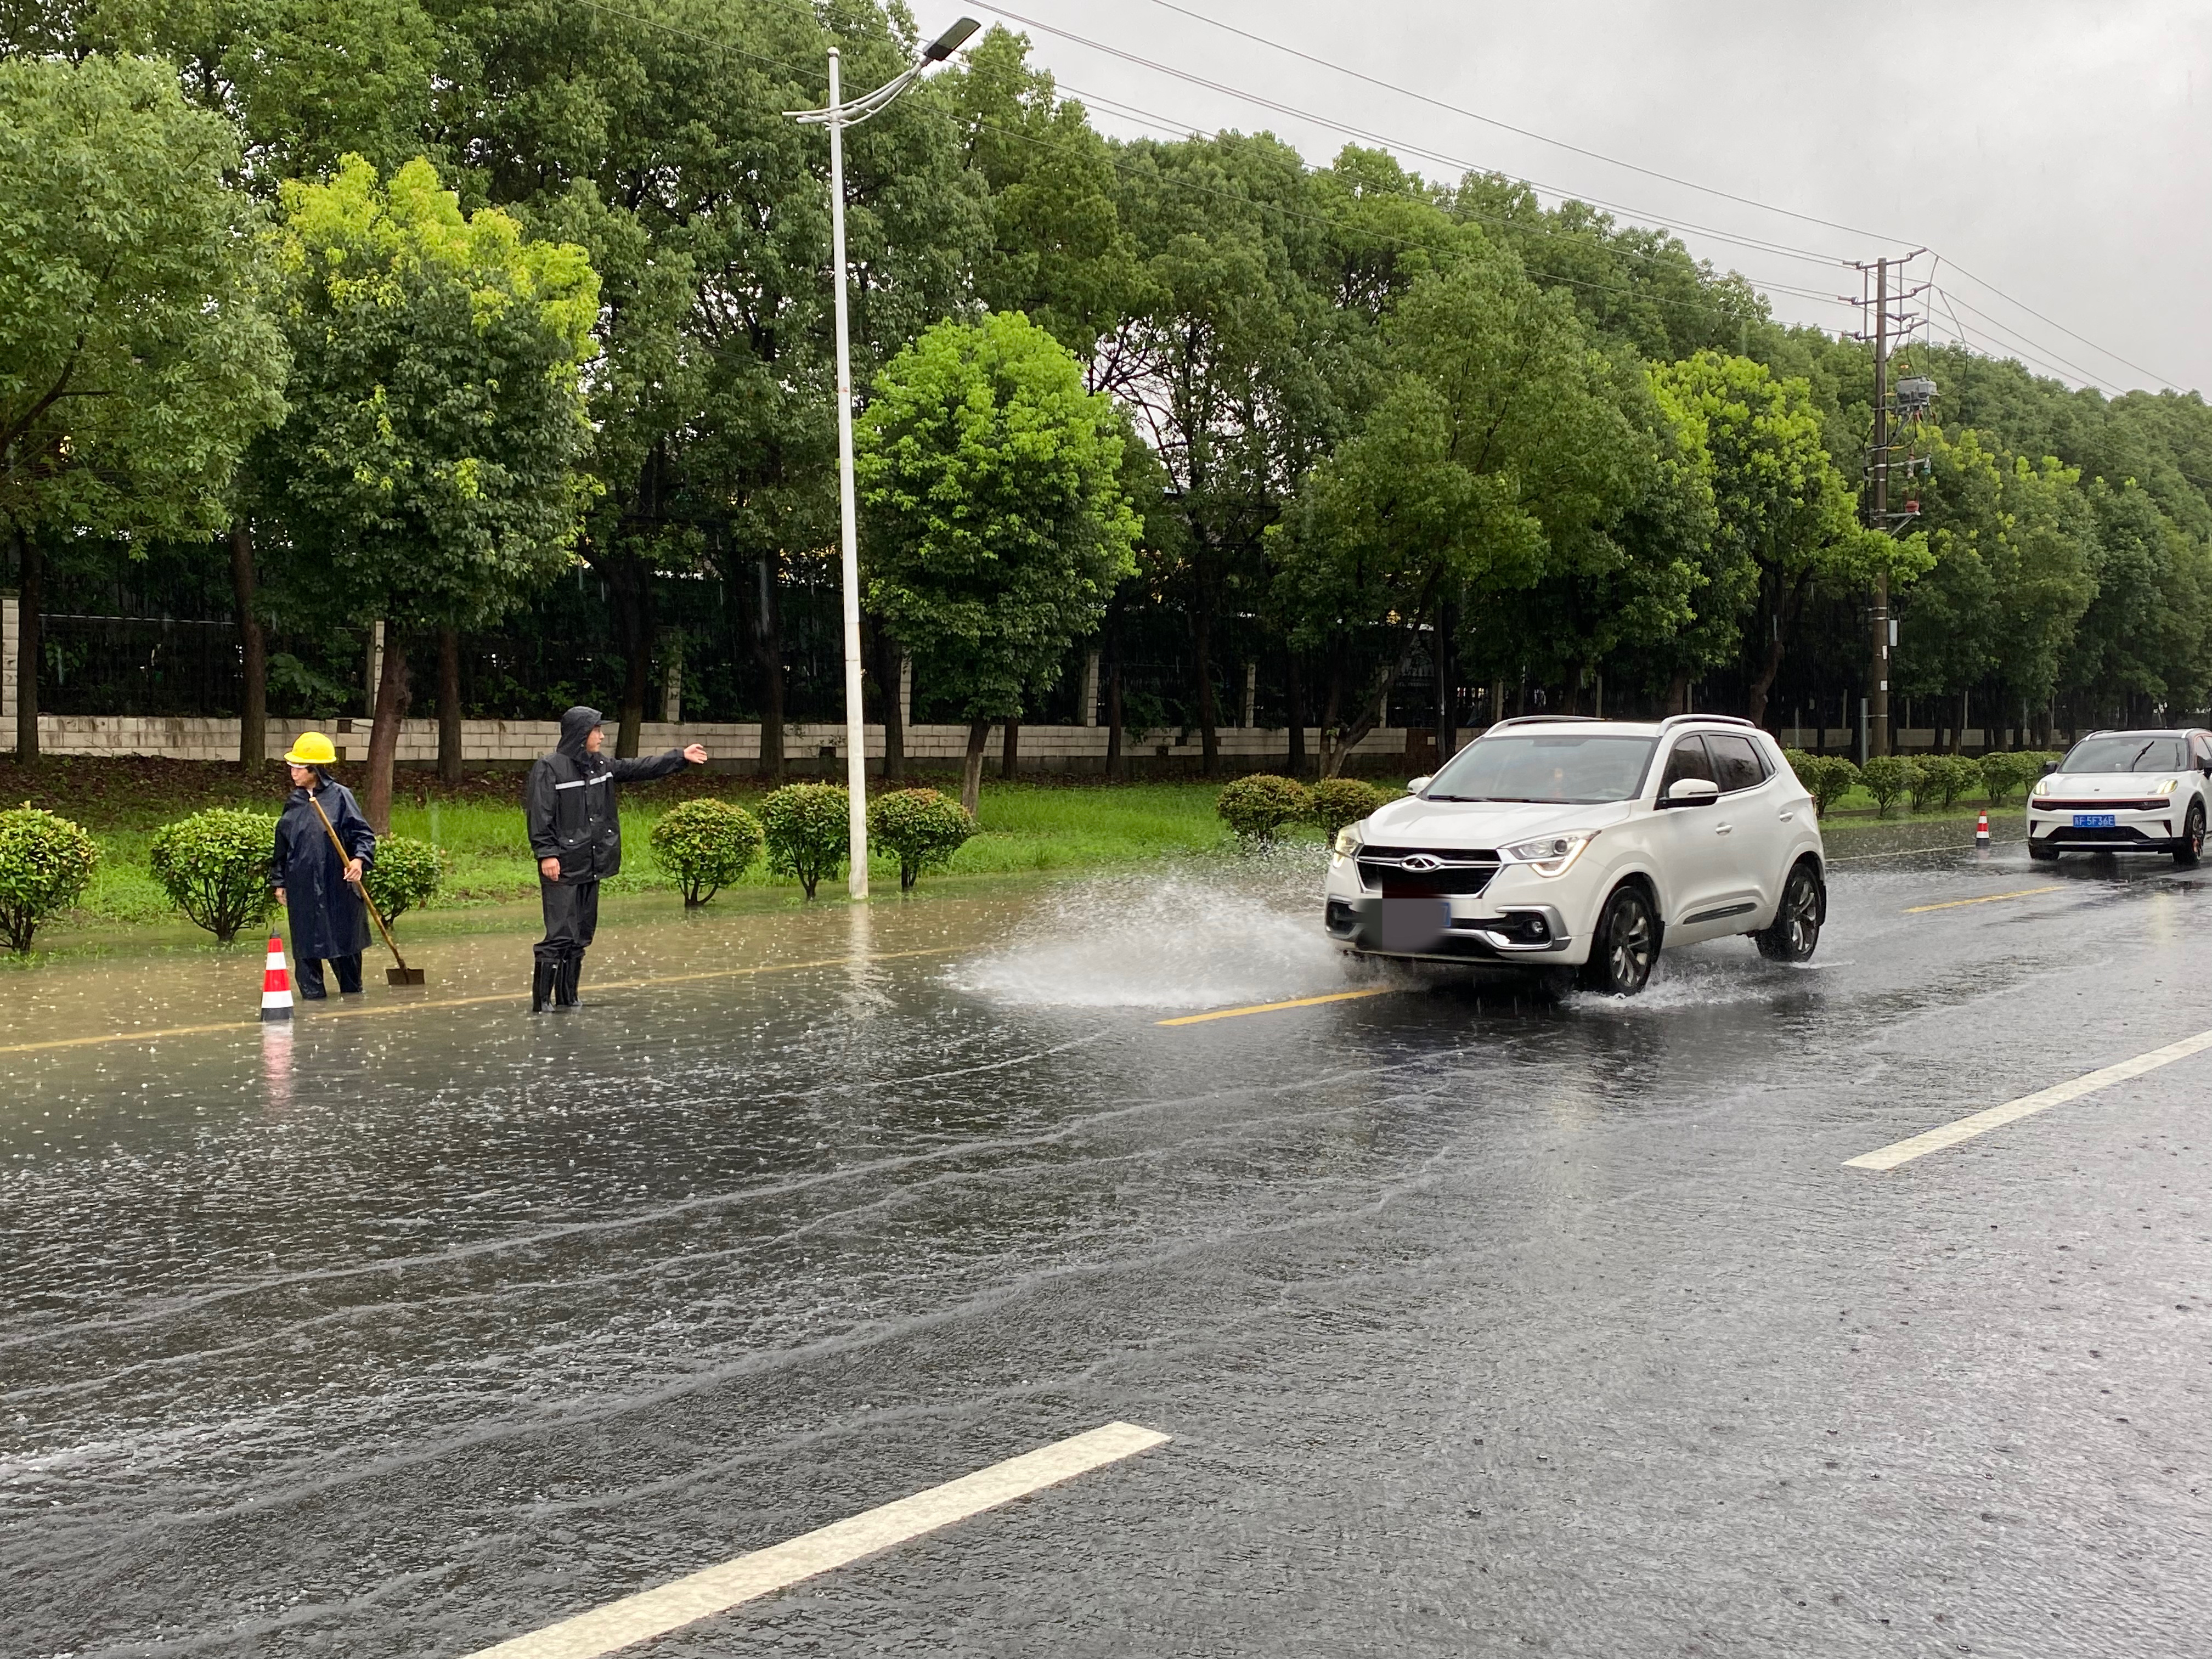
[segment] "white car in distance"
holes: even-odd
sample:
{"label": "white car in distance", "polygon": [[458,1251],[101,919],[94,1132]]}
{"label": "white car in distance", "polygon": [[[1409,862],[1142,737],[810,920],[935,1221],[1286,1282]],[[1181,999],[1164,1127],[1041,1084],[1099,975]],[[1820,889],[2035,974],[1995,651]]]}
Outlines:
{"label": "white car in distance", "polygon": [[2053,770],[2037,781],[2026,807],[2029,854],[2036,861],[2054,861],[2063,851],[2167,853],[2184,869],[2197,866],[2203,854],[2212,795],[2212,732],[2193,728],[2091,732],[2076,741]]}
{"label": "white car in distance", "polygon": [[1661,949],[1748,933],[1767,957],[1797,963],[1813,956],[1825,918],[1825,854],[1814,804],[1770,735],[1732,716],[1691,715],[1649,723],[1531,716],[1499,721],[1401,798],[1338,834],[1325,883],[1325,927],[1355,954],[1417,961],[1573,969],[1584,988],[1628,996],[1643,990]]}

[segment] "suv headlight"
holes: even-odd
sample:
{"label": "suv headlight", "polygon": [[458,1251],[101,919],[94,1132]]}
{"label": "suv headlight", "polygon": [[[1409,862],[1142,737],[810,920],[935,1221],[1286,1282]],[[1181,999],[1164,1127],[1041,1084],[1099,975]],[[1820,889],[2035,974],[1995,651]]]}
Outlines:
{"label": "suv headlight", "polygon": [[1549,878],[1562,875],[1600,832],[1593,831],[1571,831],[1533,838],[1500,848],[1499,854],[1504,862],[1526,864],[1540,875]]}
{"label": "suv headlight", "polygon": [[2152,793],[2160,796],[2170,796],[2176,791],[2179,781],[2178,778],[2169,777],[2159,782],[2154,787]]}
{"label": "suv headlight", "polygon": [[1355,827],[1347,825],[1338,831],[1333,847],[1333,862],[1355,856],[1363,842]]}

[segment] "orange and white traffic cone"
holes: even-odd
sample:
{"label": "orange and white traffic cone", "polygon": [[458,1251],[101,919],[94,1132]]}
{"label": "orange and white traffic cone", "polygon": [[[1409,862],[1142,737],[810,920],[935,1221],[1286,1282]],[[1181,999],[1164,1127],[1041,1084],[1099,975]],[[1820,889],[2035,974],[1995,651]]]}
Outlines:
{"label": "orange and white traffic cone", "polygon": [[293,1018],[293,1000],[283,944],[280,938],[273,937],[269,940],[261,1003],[261,1018],[264,1022],[288,1021]]}
{"label": "orange and white traffic cone", "polygon": [[1978,848],[1990,847],[1991,841],[1987,811],[1983,811],[1978,814],[1975,836],[1975,843]]}

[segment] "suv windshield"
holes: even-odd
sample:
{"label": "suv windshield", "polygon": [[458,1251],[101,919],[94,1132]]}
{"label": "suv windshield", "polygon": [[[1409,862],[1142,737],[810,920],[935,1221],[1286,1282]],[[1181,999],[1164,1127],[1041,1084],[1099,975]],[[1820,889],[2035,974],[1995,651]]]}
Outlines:
{"label": "suv windshield", "polygon": [[2170,736],[2127,734],[2087,738],[2072,747],[2058,769],[2069,773],[2175,772],[2188,769],[2185,738]]}
{"label": "suv windshield", "polygon": [[1437,774],[1425,793],[1430,799],[1589,804],[1623,800],[1638,793],[1656,741],[1650,737],[1564,733],[1484,737],[1460,752]]}

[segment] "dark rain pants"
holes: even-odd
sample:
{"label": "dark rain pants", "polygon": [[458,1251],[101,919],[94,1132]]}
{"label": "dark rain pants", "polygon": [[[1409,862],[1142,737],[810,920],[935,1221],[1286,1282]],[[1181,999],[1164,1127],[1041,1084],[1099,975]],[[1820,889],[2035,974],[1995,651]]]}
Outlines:
{"label": "dark rain pants", "polygon": [[[298,982],[302,997],[307,1000],[321,1000],[326,995],[323,960],[302,957],[296,960]],[[340,993],[358,994],[362,990],[362,954],[356,954],[329,959],[330,966],[334,969]]]}
{"label": "dark rain pants", "polygon": [[541,877],[541,896],[546,936],[533,949],[537,962],[555,965],[581,957],[592,941],[596,929],[599,883],[597,879],[550,881]]}

